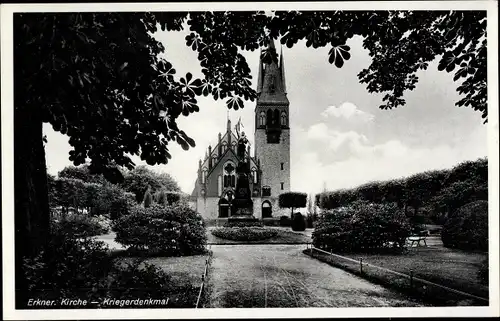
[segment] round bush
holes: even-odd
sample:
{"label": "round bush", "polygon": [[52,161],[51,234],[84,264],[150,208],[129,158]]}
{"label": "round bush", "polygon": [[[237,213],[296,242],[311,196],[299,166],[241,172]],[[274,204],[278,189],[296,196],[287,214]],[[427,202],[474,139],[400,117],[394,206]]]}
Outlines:
{"label": "round bush", "polygon": [[206,238],[206,232],[204,222],[201,216],[185,204],[176,204],[172,206],[161,206],[156,203],[147,208],[140,206],[133,208],[130,215],[122,217],[115,222],[114,229],[117,233],[116,240],[117,242],[126,246],[130,246],[134,249],[139,249],[148,250],[155,253],[171,256],[193,255],[205,252]]}
{"label": "round bush", "polygon": [[261,227],[223,227],[212,230],[212,234],[217,237],[224,239],[232,240],[237,241],[254,241],[268,239],[274,237],[278,235],[278,231],[274,229],[267,228]]}
{"label": "round bush", "polygon": [[488,202],[481,200],[464,205],[456,211],[453,214],[446,222],[442,229],[441,236],[443,243],[445,247],[476,251],[488,251]]}
{"label": "round bush", "polygon": [[305,231],[306,227],[306,222],[302,214],[300,213],[295,213],[293,216],[291,223],[291,227],[293,231]]}
{"label": "round bush", "polygon": [[316,221],[316,225],[312,237],[314,246],[322,249],[340,252],[377,252],[389,248],[397,248],[401,249],[405,246],[406,240],[410,233],[411,228],[407,218],[401,209],[392,204],[373,204],[362,202],[356,202],[347,207],[327,211]]}

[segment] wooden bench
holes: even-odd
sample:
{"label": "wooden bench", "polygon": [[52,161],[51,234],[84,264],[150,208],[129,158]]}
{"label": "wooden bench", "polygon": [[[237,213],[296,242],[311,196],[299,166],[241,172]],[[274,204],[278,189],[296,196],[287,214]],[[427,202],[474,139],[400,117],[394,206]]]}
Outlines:
{"label": "wooden bench", "polygon": [[417,243],[417,247],[419,247],[421,242],[423,241],[424,244],[427,248],[426,239],[427,236],[419,235],[415,235],[417,236],[412,236],[408,237],[408,241],[411,242],[410,248],[411,246],[412,248],[414,244]]}

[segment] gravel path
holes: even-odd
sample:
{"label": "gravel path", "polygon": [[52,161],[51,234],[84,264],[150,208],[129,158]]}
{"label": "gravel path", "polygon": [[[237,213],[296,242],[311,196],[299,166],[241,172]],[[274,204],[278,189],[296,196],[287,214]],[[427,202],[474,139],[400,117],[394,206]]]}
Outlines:
{"label": "gravel path", "polygon": [[209,282],[211,288],[209,307],[218,308],[241,307],[246,308],[255,307],[377,307],[416,306],[422,305],[397,293],[309,257],[301,253],[305,246],[289,245],[218,245],[212,246],[213,256]]}

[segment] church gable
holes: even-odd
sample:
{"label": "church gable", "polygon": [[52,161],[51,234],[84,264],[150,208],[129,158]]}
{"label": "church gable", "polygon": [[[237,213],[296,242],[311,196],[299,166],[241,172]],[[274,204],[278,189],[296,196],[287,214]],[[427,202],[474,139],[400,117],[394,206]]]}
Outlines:
{"label": "church gable", "polygon": [[232,149],[228,149],[222,156],[208,174],[207,176],[206,189],[206,193],[207,197],[218,197],[222,194],[222,190],[224,187],[224,174],[229,174],[234,176],[234,187],[236,182],[236,174],[237,158],[235,153]]}
{"label": "church gable", "polygon": [[[213,171],[213,168],[216,167],[221,160],[228,151],[231,151],[235,158],[236,156],[237,143],[238,139],[237,137],[231,130],[222,137],[214,148],[209,147],[209,149],[206,155],[205,159],[202,163],[202,169],[207,171],[207,174]],[[250,157],[250,167],[258,168],[256,160],[252,157]],[[246,151],[244,155],[249,156],[247,151]]]}

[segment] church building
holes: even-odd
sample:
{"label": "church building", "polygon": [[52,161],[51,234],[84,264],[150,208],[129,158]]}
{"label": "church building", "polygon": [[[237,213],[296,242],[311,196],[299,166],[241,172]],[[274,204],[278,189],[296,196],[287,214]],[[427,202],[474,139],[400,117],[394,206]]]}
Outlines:
{"label": "church building", "polygon": [[[284,60],[282,51],[278,62],[264,63],[260,59],[259,66],[255,115],[254,152],[252,156],[249,146],[245,153],[251,173],[249,179],[252,196],[254,217],[261,219],[278,219],[283,215],[289,215],[289,210],[279,208],[278,201],[278,196],[282,193],[290,191],[290,138],[289,115],[289,103],[286,90]],[[231,200],[235,194],[237,157],[237,144],[240,134],[231,127],[231,123],[228,118],[225,134],[219,133],[217,142],[214,147],[209,145],[204,159],[199,161],[197,177],[193,191],[190,198],[192,206],[207,220],[214,221],[225,221],[231,214]],[[269,45],[274,47],[274,42]]]}

